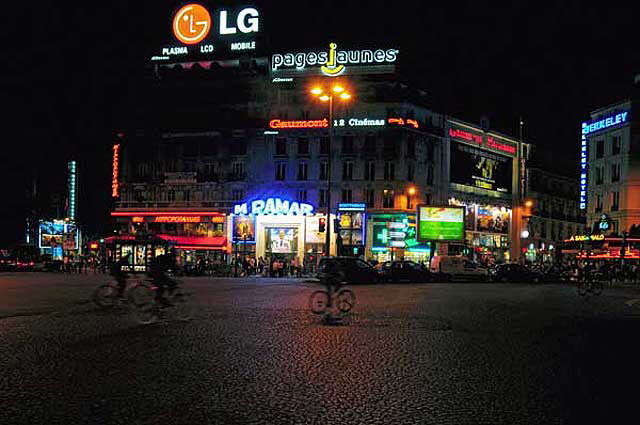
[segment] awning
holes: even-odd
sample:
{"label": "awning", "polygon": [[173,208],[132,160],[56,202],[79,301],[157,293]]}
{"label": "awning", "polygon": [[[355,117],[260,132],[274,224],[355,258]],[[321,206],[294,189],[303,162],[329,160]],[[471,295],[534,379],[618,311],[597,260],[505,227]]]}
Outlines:
{"label": "awning", "polygon": [[157,235],[159,238],[175,244],[175,247],[181,249],[204,250],[226,250],[227,241],[226,237],[192,237],[184,236],[162,235]]}

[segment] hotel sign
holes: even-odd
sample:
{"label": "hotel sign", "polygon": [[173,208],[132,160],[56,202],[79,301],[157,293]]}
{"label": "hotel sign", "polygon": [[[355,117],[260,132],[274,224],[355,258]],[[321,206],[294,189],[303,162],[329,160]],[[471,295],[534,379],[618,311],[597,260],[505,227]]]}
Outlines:
{"label": "hotel sign", "polygon": [[399,50],[395,49],[349,50],[338,50],[337,43],[330,43],[328,50],[312,52],[273,54],[271,61],[271,74],[285,74],[289,76],[312,75],[322,75],[332,77],[347,74],[393,73]]}
{"label": "hotel sign", "polygon": [[603,241],[605,238],[604,234],[596,234],[594,235],[574,235],[569,238],[570,239],[565,240],[565,242],[576,242],[574,241],[580,242],[601,241]]}

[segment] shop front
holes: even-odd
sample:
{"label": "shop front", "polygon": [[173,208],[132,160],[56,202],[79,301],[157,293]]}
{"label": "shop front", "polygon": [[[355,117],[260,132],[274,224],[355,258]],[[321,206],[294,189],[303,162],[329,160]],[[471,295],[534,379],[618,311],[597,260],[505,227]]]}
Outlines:
{"label": "shop front", "polygon": [[472,259],[484,264],[510,262],[510,231],[512,211],[508,206],[462,200],[450,198],[449,205],[465,206],[465,246],[449,246],[449,255],[453,252],[467,255]]}
{"label": "shop front", "polygon": [[[274,261],[282,261],[291,265],[296,259],[306,271],[313,271],[317,264],[318,258],[324,255],[324,250],[326,238],[326,216],[322,214],[315,214],[315,208],[310,204],[303,202],[284,200],[280,198],[268,198],[264,199],[256,199],[234,206],[233,227],[230,231],[234,258],[259,261],[261,257],[265,264],[269,265]],[[335,238],[332,238],[331,251],[335,253]]]}
{"label": "shop front", "polygon": [[409,260],[419,263],[428,264],[430,256],[430,247],[428,243],[421,243],[417,241],[416,226],[416,213],[398,212],[400,213],[372,213],[368,215],[366,224],[367,234],[371,236],[367,238],[367,259],[371,261],[380,262],[400,260]]}
{"label": "shop front", "polygon": [[124,212],[120,211],[111,213],[120,226],[121,231],[130,236],[151,235],[171,244],[175,248],[177,266],[185,273],[190,274],[204,273],[208,269],[224,264],[228,261],[227,240],[225,236],[226,217],[223,213],[215,211],[183,211],[179,212],[169,211],[138,211]]}

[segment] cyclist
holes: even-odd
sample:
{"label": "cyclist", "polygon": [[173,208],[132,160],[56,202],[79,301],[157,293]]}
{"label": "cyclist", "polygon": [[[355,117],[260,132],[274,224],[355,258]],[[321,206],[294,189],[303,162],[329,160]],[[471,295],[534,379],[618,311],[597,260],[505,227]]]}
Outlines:
{"label": "cyclist", "polygon": [[113,276],[117,282],[118,292],[117,296],[120,298],[124,298],[124,291],[126,287],[127,279],[128,278],[127,271],[130,270],[130,265],[128,260],[128,256],[123,255],[119,260],[112,265],[110,272],[111,276]]}
{"label": "cyclist", "polygon": [[149,267],[149,275],[151,278],[154,285],[158,288],[156,292],[156,302],[165,307],[169,302],[163,296],[166,289],[167,289],[171,292],[177,287],[178,282],[166,275],[169,270],[175,269],[175,256],[174,252],[170,252],[156,257],[151,260]]}

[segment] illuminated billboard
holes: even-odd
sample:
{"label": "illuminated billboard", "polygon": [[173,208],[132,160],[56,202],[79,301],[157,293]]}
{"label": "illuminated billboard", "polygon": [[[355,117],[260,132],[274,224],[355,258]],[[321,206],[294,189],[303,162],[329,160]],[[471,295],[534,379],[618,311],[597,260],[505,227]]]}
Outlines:
{"label": "illuminated billboard", "polygon": [[151,52],[151,61],[161,63],[183,63],[213,60],[224,60],[249,54],[256,55],[264,47],[262,37],[261,18],[259,10],[251,6],[217,7],[211,4],[203,5],[195,3],[181,3],[172,13],[167,15],[164,21],[164,32],[167,41]]}
{"label": "illuminated billboard", "polygon": [[54,248],[63,248],[66,250],[74,250],[79,248],[79,236],[76,224],[67,222],[63,220],[52,220],[50,221],[40,221],[39,226],[39,248],[47,249]]}
{"label": "illuminated billboard", "polygon": [[417,237],[418,241],[436,241],[459,242],[464,241],[464,207],[452,206],[434,206],[418,205],[418,233]]}
{"label": "illuminated billboard", "polygon": [[453,183],[504,193],[511,193],[512,189],[512,178],[513,162],[512,158],[495,153],[475,148],[464,144],[452,142],[450,146],[450,181]]}

